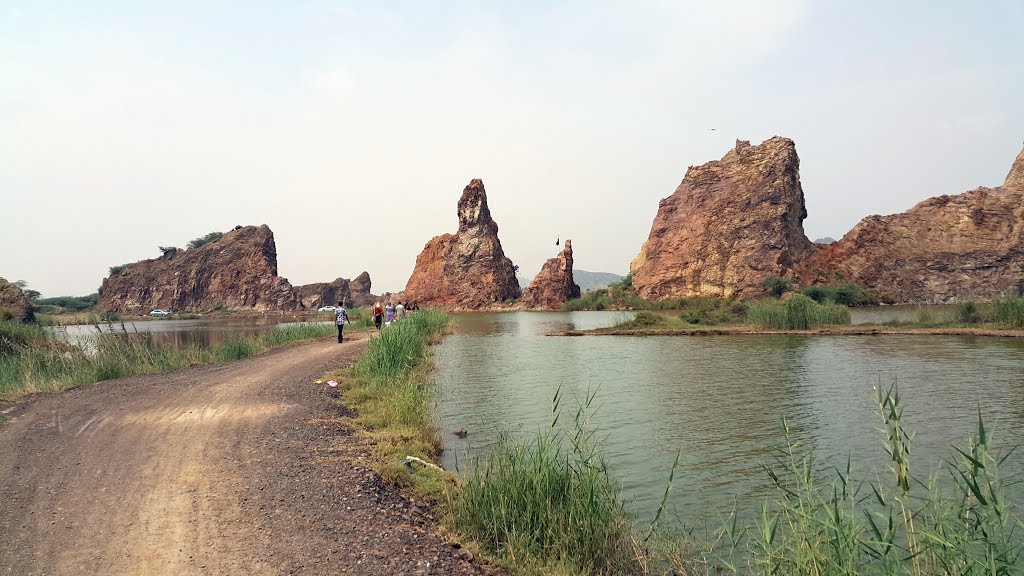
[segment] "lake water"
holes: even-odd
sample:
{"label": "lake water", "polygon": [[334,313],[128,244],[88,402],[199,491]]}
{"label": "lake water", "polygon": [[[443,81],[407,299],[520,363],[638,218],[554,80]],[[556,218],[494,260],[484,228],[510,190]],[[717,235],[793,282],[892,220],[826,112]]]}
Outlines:
{"label": "lake water", "polygon": [[[835,336],[551,337],[550,332],[606,326],[624,318],[624,313],[613,312],[457,314],[454,331],[435,349],[437,413],[445,448],[443,463],[449,470],[466,463],[469,455],[488,452],[500,430],[529,435],[550,425],[552,396],[561,385],[567,421],[576,398],[596,389],[598,409],[593,417],[606,458],[638,517],[649,518],[658,505],[677,449],[682,453],[669,503],[680,516],[691,519],[709,507],[753,510],[773,491],[760,463],[770,458],[769,450],[782,444],[781,420],[786,417],[796,438],[814,449],[822,464],[844,467],[849,453],[864,478],[870,469],[885,473],[882,437],[873,388],[898,382],[903,397],[904,425],[917,433],[912,446],[912,468],[923,478],[946,456],[952,444],[963,446],[976,427],[978,407],[1001,446],[1008,448],[1024,439],[1024,340],[1005,338],[914,336]],[[1016,454],[1007,461],[1006,479],[1024,472],[1022,458]],[[462,440],[452,433],[462,427],[470,433]],[[1022,503],[1020,485],[1012,495]]]}
{"label": "lake water", "polygon": [[95,325],[75,325],[53,328],[56,332],[75,342],[89,346],[99,333],[145,333],[157,344],[182,347],[195,345],[204,348],[218,345],[228,338],[246,336],[256,336],[280,326],[298,322],[331,323],[324,317],[305,318],[287,315],[276,315],[257,317],[228,317],[193,319],[158,319],[103,323]]}

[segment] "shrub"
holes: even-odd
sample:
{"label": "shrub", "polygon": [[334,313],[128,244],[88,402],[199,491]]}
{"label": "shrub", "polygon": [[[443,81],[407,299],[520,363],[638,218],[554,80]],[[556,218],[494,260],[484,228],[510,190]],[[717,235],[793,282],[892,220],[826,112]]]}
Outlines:
{"label": "shrub", "polygon": [[206,244],[220,239],[223,235],[223,233],[214,231],[189,241],[187,245],[189,249],[192,249],[200,247]]}
{"label": "shrub", "polygon": [[778,276],[768,276],[762,282],[762,288],[764,288],[767,294],[771,295],[777,298],[782,296],[786,292],[790,290],[794,281],[791,279]]}
{"label": "shrub", "polygon": [[78,312],[86,310],[95,306],[98,301],[98,293],[78,297],[74,296],[62,296],[38,299],[32,302],[39,306],[48,306],[59,307],[69,311]]}
{"label": "shrub", "polygon": [[954,308],[954,316],[957,322],[968,324],[975,324],[981,322],[983,318],[978,306],[974,301],[964,301],[956,304]]}
{"label": "shrub", "polygon": [[179,249],[173,246],[157,246],[162,255],[166,256],[167,255],[176,253]]}
{"label": "shrub", "polygon": [[867,290],[855,284],[848,283],[844,284],[817,285],[804,288],[801,293],[820,303],[832,303],[847,306],[861,306],[878,304],[878,299]]}
{"label": "shrub", "polygon": [[128,264],[120,264],[122,265],[117,265],[109,267],[109,275],[112,276],[117,275],[124,271]]}

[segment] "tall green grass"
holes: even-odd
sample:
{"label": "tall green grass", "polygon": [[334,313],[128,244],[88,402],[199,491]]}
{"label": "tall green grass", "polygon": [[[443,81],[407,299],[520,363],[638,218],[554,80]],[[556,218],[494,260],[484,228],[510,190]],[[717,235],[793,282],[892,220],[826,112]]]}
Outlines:
{"label": "tall green grass", "polygon": [[821,304],[804,295],[796,294],[784,302],[770,301],[763,301],[754,303],[749,306],[747,313],[748,320],[753,324],[762,328],[785,330],[803,330],[825,325],[836,325],[849,324],[851,320],[850,312],[847,307],[835,304]]}
{"label": "tall green grass", "polygon": [[1024,297],[1018,297],[999,298],[993,301],[991,315],[993,321],[1007,324],[1012,327],[1016,328],[1020,328],[1024,327]]}
{"label": "tall green grass", "polygon": [[326,338],[336,333],[334,326],[318,324],[300,324],[281,327],[255,337],[233,338],[211,348],[169,346],[155,343],[147,333],[102,334],[97,337],[94,349],[87,350],[39,326],[0,322],[0,398],[12,398],[25,393],[57,391],[109,379],[170,371],[193,365],[236,360],[249,357],[286,343]]}
{"label": "tall green grass", "polygon": [[576,573],[614,574],[637,571],[638,566],[630,544],[632,525],[619,496],[619,484],[609,472],[586,420],[593,395],[587,397],[567,428],[558,427],[560,391],[553,400],[554,418],[551,427],[530,440],[518,440],[507,434],[503,435],[493,453],[485,459],[476,459],[451,503],[452,522],[461,533],[482,544],[485,549],[519,565],[561,568]]}

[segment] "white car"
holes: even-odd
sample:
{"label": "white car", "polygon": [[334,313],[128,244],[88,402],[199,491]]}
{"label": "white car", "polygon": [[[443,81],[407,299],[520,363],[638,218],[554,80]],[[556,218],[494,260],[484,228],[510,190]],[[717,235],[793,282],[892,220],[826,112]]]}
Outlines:
{"label": "white car", "polygon": [[335,306],[331,306],[327,306],[319,307],[318,312],[333,312],[337,311]]}
{"label": "white car", "polygon": [[159,309],[155,309],[149,313],[150,316],[157,317],[166,317],[170,315],[170,312]]}

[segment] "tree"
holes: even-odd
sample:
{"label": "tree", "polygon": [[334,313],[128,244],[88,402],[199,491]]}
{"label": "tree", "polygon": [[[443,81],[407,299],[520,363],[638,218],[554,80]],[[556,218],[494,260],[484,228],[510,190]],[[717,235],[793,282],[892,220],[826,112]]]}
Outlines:
{"label": "tree", "polygon": [[41,293],[35,290],[26,288],[22,290],[23,294],[31,301],[33,301],[41,297]]}

